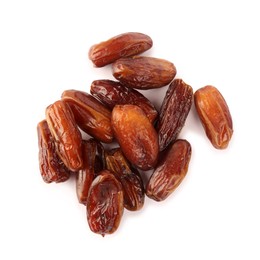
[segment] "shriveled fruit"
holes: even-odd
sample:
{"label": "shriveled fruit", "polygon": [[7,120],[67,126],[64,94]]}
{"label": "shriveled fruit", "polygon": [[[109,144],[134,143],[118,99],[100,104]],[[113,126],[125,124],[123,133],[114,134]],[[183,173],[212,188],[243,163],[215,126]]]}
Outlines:
{"label": "shriveled fruit", "polygon": [[111,38],[108,40],[92,46],[89,51],[89,58],[97,67],[101,67],[113,62],[122,57],[126,57],[136,55],[141,53],[151,48],[153,44],[152,39],[147,35],[141,33],[133,32],[121,34]]}
{"label": "shriveled fruit", "polygon": [[147,196],[157,201],[161,201],[167,198],[179,185],[182,181],[186,175],[188,168],[191,156],[191,147],[188,141],[179,139],[168,147],[163,153],[154,172],[149,180],[146,188],[146,192]]}
{"label": "shriveled fruit", "polygon": [[166,60],[152,57],[138,56],[133,56],[135,57],[122,58],[113,63],[112,67],[113,71],[113,76],[118,80],[124,85],[128,87],[140,89],[150,89],[162,87],[168,84],[172,81],[176,74],[176,69],[173,63]]}
{"label": "shriveled fruit", "polygon": [[224,98],[221,94],[216,87],[208,85],[204,87],[197,90],[194,95],[195,106],[199,116],[201,122],[203,126],[207,136],[211,142],[214,147],[218,149],[225,149],[228,145],[233,133],[233,127],[232,118],[227,104]]}
{"label": "shriveled fruit", "polygon": [[123,203],[123,193],[121,184],[112,173],[107,170],[104,170],[95,178],[90,187],[89,193],[87,201],[87,218],[90,229],[95,233],[101,234],[103,236],[106,234],[110,234],[116,231],[120,223],[123,213],[124,208]]}
{"label": "shriveled fruit", "polygon": [[153,126],[140,107],[133,105],[116,105],[112,112],[112,119],[111,121],[113,130],[116,138],[124,154],[129,161],[134,165],[139,168],[143,170],[148,170],[154,167],[157,161],[158,152],[159,148],[158,143],[158,136]]}

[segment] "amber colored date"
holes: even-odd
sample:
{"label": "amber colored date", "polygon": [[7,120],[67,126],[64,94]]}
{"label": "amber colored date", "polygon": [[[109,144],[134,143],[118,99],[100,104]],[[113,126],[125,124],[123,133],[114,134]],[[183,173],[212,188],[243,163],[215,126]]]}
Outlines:
{"label": "amber colored date", "polygon": [[77,126],[72,112],[69,106],[63,101],[59,100],[54,103],[46,108],[46,119],[51,133],[54,138],[57,152],[64,163],[71,171],[77,171],[82,167],[83,163],[82,159],[81,142],[81,134]]}
{"label": "amber colored date", "polygon": [[152,124],[156,120],[158,113],[153,104],[143,95],[139,92],[133,89],[124,86],[119,82],[114,81],[110,80],[96,80],[92,82],[90,91],[93,96],[97,98],[103,103],[111,109],[113,109],[115,105],[133,104],[139,106],[143,110]]}
{"label": "amber colored date", "polygon": [[207,136],[211,142],[214,147],[218,149],[225,149],[228,145],[233,133],[233,127],[232,118],[227,104],[224,98],[218,90],[218,89],[212,86],[206,86],[199,89],[195,92],[194,97],[195,106],[202,124],[205,130]]}
{"label": "amber colored date", "polygon": [[140,33],[132,32],[121,34],[108,40],[92,46],[89,51],[89,58],[97,67],[101,67],[113,62],[122,57],[126,57],[136,55],[141,53],[151,48],[153,44],[152,39],[148,36],[144,34]]}
{"label": "amber colored date", "polygon": [[46,183],[56,182],[57,183],[66,181],[70,176],[71,172],[67,168],[61,160],[56,152],[54,140],[51,134],[46,120],[42,120],[44,121],[39,122],[37,126],[38,141],[39,153],[39,166],[41,175],[43,179]]}
{"label": "amber colored date", "polygon": [[143,170],[148,170],[154,167],[157,161],[158,151],[159,148],[158,143],[158,136],[153,126],[141,108],[137,106],[133,105],[116,105],[112,112],[112,117],[111,121],[113,130],[116,138],[124,154],[129,161],[135,166]]}
{"label": "amber colored date", "polygon": [[90,229],[95,233],[100,234],[103,236],[106,234],[111,234],[116,231],[120,223],[123,213],[124,208],[123,203],[123,192],[121,184],[112,173],[107,170],[104,170],[95,178],[90,187],[86,206],[87,210],[87,218]]}
{"label": "amber colored date", "polygon": [[112,67],[113,71],[113,76],[118,80],[124,85],[128,87],[140,89],[150,89],[162,87],[168,84],[172,81],[176,74],[176,69],[173,63],[166,60],[152,57],[138,56],[133,56],[135,57],[122,58],[113,63]]}
{"label": "amber colored date", "polygon": [[111,125],[111,111],[107,108],[95,98],[89,94],[81,91],[75,90],[65,90],[62,95],[62,100],[68,104],[71,108],[75,117],[75,119],[79,127],[85,132],[99,140],[106,143],[110,143],[113,139],[113,135]]}
{"label": "amber colored date", "polygon": [[179,139],[168,147],[163,153],[162,157],[161,157],[155,170],[147,184],[146,191],[147,196],[157,201],[161,201],[167,198],[180,184],[186,175],[187,173],[190,160],[191,156],[191,147],[188,141]]}
{"label": "amber colored date", "polygon": [[114,173],[117,178],[121,182],[123,190],[124,196],[124,207],[129,210],[134,211],[141,209],[143,207],[145,196],[143,182],[139,173],[137,170],[130,166],[130,163],[126,159],[119,148],[111,150],[106,154],[106,161],[107,169]]}
{"label": "amber colored date", "polygon": [[158,123],[157,128],[159,139],[159,143],[160,151],[164,150],[169,144],[177,138],[180,132],[184,125],[189,112],[191,108],[193,95],[193,91],[192,87],[188,85],[181,79],[175,79],[170,85],[167,91],[160,110]]}
{"label": "amber colored date", "polygon": [[105,160],[104,155],[104,150],[102,144],[97,141],[94,139],[91,139],[87,140],[83,140],[82,143],[83,162],[83,166],[81,170],[76,174],[76,189],[78,200],[81,203],[86,205],[89,189],[94,179],[97,175],[99,171],[103,170],[105,168],[104,161]]}

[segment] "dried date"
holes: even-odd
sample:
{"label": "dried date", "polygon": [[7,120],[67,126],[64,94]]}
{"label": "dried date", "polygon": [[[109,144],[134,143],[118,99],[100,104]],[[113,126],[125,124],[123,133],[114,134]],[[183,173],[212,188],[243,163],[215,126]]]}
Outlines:
{"label": "dried date", "polygon": [[186,119],[191,108],[193,95],[193,91],[192,87],[188,85],[181,79],[175,79],[170,85],[167,91],[160,110],[158,123],[157,128],[159,139],[159,143],[160,151],[164,150],[171,142],[175,140],[183,127]]}
{"label": "dried date", "polygon": [[179,139],[168,147],[163,153],[154,172],[149,180],[146,188],[146,192],[147,196],[157,201],[161,201],[166,199],[180,184],[186,175],[188,169],[189,163],[191,156],[191,147],[188,141]]}
{"label": "dried date", "polygon": [[97,67],[101,67],[113,62],[122,57],[126,57],[136,55],[141,53],[151,48],[153,44],[152,39],[147,35],[140,33],[132,32],[121,34],[111,38],[108,40],[92,46],[89,51],[89,58]]}
{"label": "dried date", "polygon": [[227,104],[224,98],[217,88],[210,86],[206,86],[199,89],[195,92],[194,97],[195,106],[199,116],[201,122],[203,126],[207,136],[211,142],[214,147],[218,149],[225,149],[228,145],[233,133],[233,127],[232,118]]}

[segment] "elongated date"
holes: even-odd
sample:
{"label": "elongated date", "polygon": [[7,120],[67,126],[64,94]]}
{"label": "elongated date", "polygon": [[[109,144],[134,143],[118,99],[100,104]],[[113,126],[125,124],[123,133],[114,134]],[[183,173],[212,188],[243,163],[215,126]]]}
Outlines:
{"label": "elongated date", "polygon": [[43,179],[46,183],[56,182],[57,183],[66,181],[70,176],[71,172],[64,164],[59,157],[56,151],[55,143],[50,131],[46,120],[42,120],[44,121],[39,122],[37,126],[38,139],[39,155],[39,166],[41,175]]}
{"label": "elongated date", "polygon": [[101,234],[103,236],[106,234],[111,234],[116,231],[120,223],[123,213],[124,208],[123,203],[123,192],[121,184],[111,172],[107,170],[104,170],[95,178],[90,187],[86,208],[87,208],[87,218],[90,229],[95,233]]}
{"label": "elongated date", "polygon": [[133,32],[121,34],[111,38],[108,40],[92,46],[89,51],[89,58],[97,67],[101,67],[113,62],[122,57],[126,57],[136,55],[141,53],[151,48],[153,44],[152,39],[147,35],[141,33]]}
{"label": "elongated date", "polygon": [[146,191],[147,196],[157,201],[161,201],[166,199],[180,184],[186,175],[187,173],[190,160],[191,156],[191,146],[188,141],[179,139],[168,147],[163,153],[162,157],[161,157],[155,170],[147,184]]}
{"label": "elongated date", "polygon": [[103,142],[108,143],[112,142],[113,136],[111,125],[111,111],[107,108],[95,98],[89,94],[81,91],[75,90],[65,90],[62,95],[62,100],[70,106],[75,117],[76,122],[81,129],[90,135]]}
{"label": "elongated date", "polygon": [[113,109],[115,105],[133,104],[139,106],[143,110],[152,124],[156,120],[158,113],[153,104],[143,95],[139,92],[134,89],[129,88],[124,86],[119,82],[110,80],[96,80],[92,82],[90,91],[93,96],[97,98],[103,103],[111,109]]}
{"label": "elongated date", "polygon": [[167,91],[160,110],[158,123],[157,128],[159,139],[159,143],[160,151],[164,150],[169,144],[177,138],[179,134],[185,123],[187,117],[192,105],[193,94],[193,90],[191,86],[187,85],[182,79],[175,79],[170,85]]}
{"label": "elongated date", "polygon": [[56,150],[64,164],[72,171],[77,171],[82,167],[83,163],[82,159],[81,142],[81,134],[77,126],[72,112],[69,106],[63,101],[59,100],[54,103],[46,108],[46,119],[51,133],[55,140]]}
{"label": "elongated date", "polygon": [[112,117],[111,121],[113,130],[116,138],[124,154],[129,161],[134,165],[139,168],[143,170],[148,170],[154,167],[157,161],[159,147],[158,142],[158,136],[156,131],[151,123],[141,108],[137,106],[133,105],[116,105],[112,112]]}
{"label": "elongated date", "polygon": [[140,89],[150,89],[162,87],[168,84],[172,81],[176,74],[176,69],[173,63],[166,60],[152,57],[138,56],[133,56],[135,57],[122,58],[113,63],[112,68],[113,72],[113,76],[118,80],[124,85],[128,87]]}
{"label": "elongated date", "polygon": [[124,207],[129,210],[134,211],[141,209],[143,207],[145,196],[143,182],[140,175],[138,171],[131,166],[122,153],[120,148],[116,148],[106,153],[106,163],[107,169],[114,173],[117,178],[121,182],[123,190],[124,196]]}
{"label": "elongated date", "polygon": [[232,118],[227,104],[224,98],[217,88],[209,85],[204,87],[197,90],[194,95],[195,106],[199,116],[201,122],[208,138],[211,142],[214,147],[218,149],[225,149],[228,145],[233,133],[233,127]]}

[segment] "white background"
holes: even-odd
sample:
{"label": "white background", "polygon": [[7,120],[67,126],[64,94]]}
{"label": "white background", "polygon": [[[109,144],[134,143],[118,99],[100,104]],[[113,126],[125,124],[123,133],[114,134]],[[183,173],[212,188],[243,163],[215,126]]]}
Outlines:
{"label": "white background", "polygon": [[[260,18],[259,11],[259,1],[248,0],[244,1],[134,1],[48,1],[26,0],[22,1],[2,0],[0,6],[0,80],[1,97],[0,106],[1,119],[0,136],[1,140],[0,201],[0,259],[190,259],[260,259],[260,208],[259,99],[260,80],[259,73],[260,48],[259,31]],[[58,99],[63,91],[70,88],[88,91],[91,83],[94,79],[112,78],[110,67],[96,69],[86,57],[90,46],[118,34],[130,31],[144,32],[152,37],[155,46],[145,54],[172,61],[177,67],[178,75],[195,90],[208,84],[216,86],[226,99],[233,117],[234,133],[228,149],[219,151],[213,148],[205,135],[193,107],[180,137],[185,138],[191,143],[193,150],[189,171],[181,186],[166,201],[159,203],[147,198],[143,209],[138,212],[125,211],[120,227],[115,234],[102,237],[91,232],[86,221],[85,208],[77,202],[73,180],[60,184],[46,184],[42,181],[38,167],[38,154],[36,124],[44,118],[45,107]],[[166,88],[159,90],[143,92],[159,107]]]}

